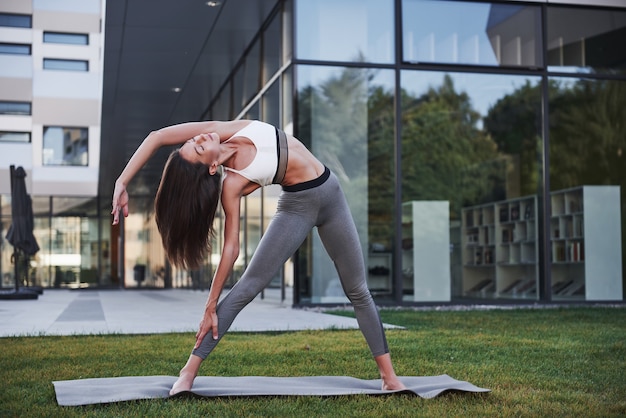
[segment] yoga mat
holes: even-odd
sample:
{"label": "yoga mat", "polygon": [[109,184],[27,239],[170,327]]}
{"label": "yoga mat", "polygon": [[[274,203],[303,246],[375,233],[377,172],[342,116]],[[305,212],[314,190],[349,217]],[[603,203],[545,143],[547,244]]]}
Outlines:
{"label": "yoga mat", "polygon": [[[199,376],[195,379],[192,390],[174,396],[189,394],[206,397],[265,396],[329,396],[362,394],[371,395],[387,395],[395,393],[413,393],[423,398],[432,398],[446,391],[489,392],[489,389],[480,388],[468,382],[456,380],[447,375],[399,378],[408,389],[404,391],[381,391],[381,379],[365,380],[344,376],[269,377],[255,376],[229,377]],[[60,381],[53,381],[58,404],[62,406],[73,406],[117,402],[141,399],[168,398],[170,389],[177,378],[172,376],[136,376],[134,377],[96,378]]]}

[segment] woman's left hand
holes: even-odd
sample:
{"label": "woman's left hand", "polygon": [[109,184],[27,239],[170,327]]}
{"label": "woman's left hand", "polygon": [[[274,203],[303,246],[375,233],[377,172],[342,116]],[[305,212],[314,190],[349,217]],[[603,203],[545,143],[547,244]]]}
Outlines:
{"label": "woman's left hand", "polygon": [[112,225],[117,225],[119,222],[119,216],[121,211],[126,218],[129,212],[128,209],[129,196],[125,186],[121,183],[116,182],[115,189],[113,194],[112,205],[112,209],[111,213],[113,216],[113,221]]}
{"label": "woman's left hand", "polygon": [[214,340],[218,340],[218,318],[215,310],[207,310],[200,324],[198,332],[196,334],[196,341],[194,349],[197,349],[200,345],[202,341],[210,331]]}

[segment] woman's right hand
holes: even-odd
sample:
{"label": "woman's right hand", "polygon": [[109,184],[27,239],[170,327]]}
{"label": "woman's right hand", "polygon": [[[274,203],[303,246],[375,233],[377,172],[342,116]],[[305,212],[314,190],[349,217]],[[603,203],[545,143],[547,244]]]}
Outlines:
{"label": "woman's right hand", "polygon": [[128,193],[124,184],[116,182],[112,202],[112,209],[111,213],[113,216],[113,221],[112,225],[117,225],[119,222],[119,217],[121,211],[126,218],[129,212],[128,207],[129,198]]}
{"label": "woman's right hand", "polygon": [[198,332],[196,334],[196,341],[194,349],[198,348],[205,337],[210,331],[214,340],[218,340],[218,318],[215,309],[206,309],[204,316],[200,323]]}

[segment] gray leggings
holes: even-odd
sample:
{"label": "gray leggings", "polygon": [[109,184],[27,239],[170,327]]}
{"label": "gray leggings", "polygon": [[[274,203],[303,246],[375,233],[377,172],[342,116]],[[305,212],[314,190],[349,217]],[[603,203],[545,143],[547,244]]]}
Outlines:
{"label": "gray leggings", "polygon": [[219,303],[216,311],[218,318],[218,340],[213,340],[210,331],[193,354],[203,359],[207,357],[231,325],[238,313],[264,289],[287,260],[297,250],[313,227],[317,226],[320,237],[339,274],[343,289],[353,306],[359,326],[374,357],[388,353],[388,347],[383,327],[375,304],[366,284],[366,275],[363,257],[357,231],[342,190],[336,176],[327,170],[320,178],[300,185],[283,187],[278,203],[277,211],[261,240],[249,264],[241,278]]}

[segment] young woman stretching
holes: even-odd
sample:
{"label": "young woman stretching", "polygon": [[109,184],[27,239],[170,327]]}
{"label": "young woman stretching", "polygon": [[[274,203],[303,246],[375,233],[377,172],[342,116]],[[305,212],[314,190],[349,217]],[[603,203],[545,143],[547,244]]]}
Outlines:
{"label": "young woman stretching", "polygon": [[[183,144],[171,153],[165,166],[155,200],[155,218],[167,256],[173,265],[183,268],[197,268],[210,250],[210,243],[217,204],[221,201],[225,217],[222,255],[214,275],[193,351],[169,394],[190,390],[201,364],[231,325],[237,314],[265,288],[280,268],[302,243],[312,228],[316,227],[327,252],[335,263],[344,290],[353,305],[359,326],[374,357],[380,373],[384,390],[404,389],[393,368],[382,323],[366,283],[366,272],[357,232],[344,195],[337,179],[301,142],[271,125],[258,121],[239,120],[223,122],[193,122],[170,126],[150,133],[135,152],[116,182],[112,203],[113,226],[119,223],[119,213],[128,216],[128,200],[127,185],[160,146]],[[281,184],[282,190],[275,215],[241,278],[218,304],[220,294],[239,254],[240,212],[240,199],[259,188],[274,183]],[[223,177],[218,170],[219,165],[224,167]]]}

